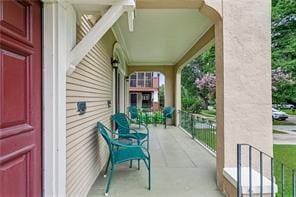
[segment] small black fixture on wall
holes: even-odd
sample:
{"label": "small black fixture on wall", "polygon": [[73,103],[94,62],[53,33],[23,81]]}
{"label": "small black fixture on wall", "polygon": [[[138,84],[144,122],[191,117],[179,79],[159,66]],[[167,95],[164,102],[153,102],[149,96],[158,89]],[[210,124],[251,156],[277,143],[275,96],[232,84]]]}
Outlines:
{"label": "small black fixture on wall", "polygon": [[107,102],[108,108],[111,108],[111,100],[108,100]]}
{"label": "small black fixture on wall", "polygon": [[116,59],[118,58],[111,57],[111,62],[112,68],[117,69],[119,65],[120,62]]}
{"label": "small black fixture on wall", "polygon": [[129,76],[125,76],[126,83],[127,82],[129,82]]}
{"label": "small black fixture on wall", "polygon": [[77,112],[79,112],[79,115],[82,115],[86,113],[86,102],[84,101],[79,101],[81,102],[77,102]]}

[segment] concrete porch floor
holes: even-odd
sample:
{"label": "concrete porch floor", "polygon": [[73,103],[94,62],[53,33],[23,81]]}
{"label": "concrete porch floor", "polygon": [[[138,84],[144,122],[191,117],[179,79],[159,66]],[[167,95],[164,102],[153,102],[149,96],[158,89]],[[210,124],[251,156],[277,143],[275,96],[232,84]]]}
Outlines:
{"label": "concrete porch floor", "polygon": [[[142,162],[140,171],[137,170],[137,163],[135,161],[132,169],[128,168],[128,163],[120,165],[115,168],[114,176],[110,187],[109,196],[116,197],[168,197],[191,197],[195,196],[206,197],[214,197],[223,196],[216,186],[215,158],[211,155],[182,131],[179,128],[170,126],[166,130],[162,126],[156,127],[150,126],[150,150],[152,166],[151,169],[151,191],[147,190],[148,183],[148,179],[146,166]],[[88,195],[90,197],[104,196],[104,192],[107,180],[100,175],[92,187]]]}

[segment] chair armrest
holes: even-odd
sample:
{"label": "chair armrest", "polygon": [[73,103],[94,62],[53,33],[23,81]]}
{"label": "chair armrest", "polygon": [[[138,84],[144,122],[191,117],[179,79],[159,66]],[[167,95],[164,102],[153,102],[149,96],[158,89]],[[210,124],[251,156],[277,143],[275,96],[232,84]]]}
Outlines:
{"label": "chair armrest", "polygon": [[125,148],[144,148],[142,146],[138,145],[129,145],[121,143],[120,142],[115,140],[111,140],[111,144],[117,146]]}
{"label": "chair armrest", "polygon": [[[144,151],[145,156],[148,158],[150,158],[150,154],[147,148],[146,148],[142,146],[141,147],[143,151],[144,149],[143,153]],[[147,154],[145,154],[145,153],[146,153]]]}
{"label": "chair armrest", "polygon": [[119,137],[125,137],[134,138],[134,136],[129,134],[123,134],[115,133],[111,133],[118,136]]}
{"label": "chair armrest", "polygon": [[149,130],[146,124],[139,124],[142,126],[146,129],[146,132],[149,136]]}

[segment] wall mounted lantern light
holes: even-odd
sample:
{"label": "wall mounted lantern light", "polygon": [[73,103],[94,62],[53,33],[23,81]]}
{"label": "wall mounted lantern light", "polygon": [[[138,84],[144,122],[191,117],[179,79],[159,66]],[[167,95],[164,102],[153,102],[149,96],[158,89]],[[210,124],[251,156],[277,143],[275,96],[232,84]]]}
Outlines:
{"label": "wall mounted lantern light", "polygon": [[129,76],[125,76],[126,83],[127,82],[129,82]]}
{"label": "wall mounted lantern light", "polygon": [[115,58],[113,57],[112,56],[111,61],[112,68],[117,69],[119,65],[120,62]]}

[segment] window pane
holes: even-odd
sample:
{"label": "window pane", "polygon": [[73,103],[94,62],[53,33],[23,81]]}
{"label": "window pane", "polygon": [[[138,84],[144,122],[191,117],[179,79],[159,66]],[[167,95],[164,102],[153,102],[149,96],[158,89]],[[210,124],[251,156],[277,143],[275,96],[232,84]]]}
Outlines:
{"label": "window pane", "polygon": [[138,74],[135,73],[131,75],[130,74],[130,79],[136,79],[136,75]]}
{"label": "window pane", "polygon": [[130,79],[130,87],[136,87],[136,79]]}
{"label": "window pane", "polygon": [[149,72],[145,74],[145,87],[152,87],[152,73]]}
{"label": "window pane", "polygon": [[144,87],[144,73],[138,73],[138,87]]}
{"label": "window pane", "polygon": [[138,73],[138,79],[142,79],[143,81],[144,77],[144,73]]}

